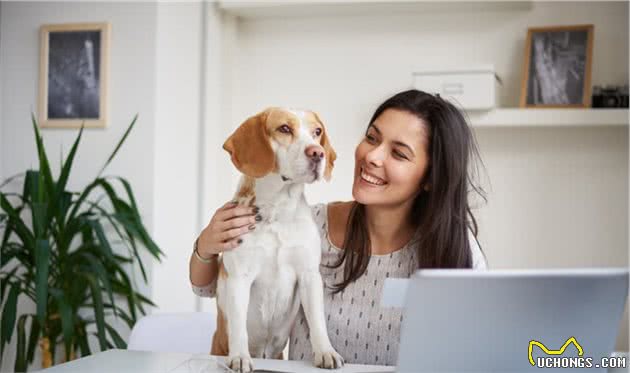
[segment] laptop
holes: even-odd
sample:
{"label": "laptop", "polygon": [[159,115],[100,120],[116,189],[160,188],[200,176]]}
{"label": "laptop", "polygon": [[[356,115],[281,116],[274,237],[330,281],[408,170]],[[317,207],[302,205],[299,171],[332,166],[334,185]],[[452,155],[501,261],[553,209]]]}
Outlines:
{"label": "laptop", "polygon": [[[409,281],[406,292],[397,369],[398,373],[439,372],[459,372],[556,371],[560,372],[581,371],[590,364],[590,371],[607,372],[606,368],[599,365],[602,357],[611,357],[628,293],[629,268],[586,269],[512,270],[491,270],[487,271],[438,269],[417,271]],[[607,364],[623,364],[618,356],[615,361],[606,361]]]}

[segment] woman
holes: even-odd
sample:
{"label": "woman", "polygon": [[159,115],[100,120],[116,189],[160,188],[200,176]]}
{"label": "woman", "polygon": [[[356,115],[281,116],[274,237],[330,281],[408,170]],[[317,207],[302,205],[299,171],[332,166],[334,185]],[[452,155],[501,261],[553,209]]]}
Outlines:
{"label": "woman", "polygon": [[[476,241],[477,225],[469,207],[469,193],[474,192],[485,198],[481,189],[474,185],[470,174],[471,158],[478,156],[473,136],[462,114],[451,104],[439,97],[415,90],[399,93],[385,101],[375,112],[362,139],[355,151],[354,182],[352,192],[355,201],[313,205],[313,214],[322,236],[322,276],[326,285],[325,304],[328,334],[334,347],[348,363],[396,365],[402,315],[400,309],[379,307],[384,280],[388,277],[408,277],[418,268],[486,268],[485,259]],[[225,242],[220,240],[229,229],[227,221],[236,223],[235,234],[245,234],[256,222],[255,209],[227,204],[218,210],[198,239],[197,254],[190,258],[190,274],[194,292],[201,296],[213,296],[217,273],[216,254],[238,247],[239,237]],[[309,332],[301,309],[290,336],[289,359],[311,360]]]}

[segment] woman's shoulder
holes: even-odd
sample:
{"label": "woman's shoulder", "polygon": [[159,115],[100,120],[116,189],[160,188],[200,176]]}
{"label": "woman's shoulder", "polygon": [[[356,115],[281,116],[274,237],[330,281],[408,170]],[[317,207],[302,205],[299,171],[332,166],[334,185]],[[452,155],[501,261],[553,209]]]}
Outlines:
{"label": "woman's shoulder", "polygon": [[330,202],[326,205],[329,218],[332,218],[336,220],[340,220],[347,219],[354,201],[333,201],[335,202]]}
{"label": "woman's shoulder", "polygon": [[323,203],[318,203],[310,206],[313,217],[322,234],[327,234],[331,242],[335,247],[341,247],[345,237],[345,230],[348,218],[353,201],[333,201],[335,202]]}
{"label": "woman's shoulder", "polygon": [[337,221],[341,221],[345,222],[346,221],[353,203],[353,201],[335,201],[327,203],[318,203],[309,206],[313,214],[325,216],[332,219],[337,222]]}
{"label": "woman's shoulder", "polygon": [[327,205],[327,214],[329,238],[334,245],[339,248],[343,246],[348,218],[354,201],[335,201],[337,202],[332,202]]}

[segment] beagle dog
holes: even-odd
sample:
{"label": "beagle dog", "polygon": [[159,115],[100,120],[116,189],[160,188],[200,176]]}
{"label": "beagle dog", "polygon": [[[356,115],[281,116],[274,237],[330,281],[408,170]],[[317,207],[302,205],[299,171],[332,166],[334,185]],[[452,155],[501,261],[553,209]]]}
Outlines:
{"label": "beagle dog", "polygon": [[242,175],[235,197],[239,204],[259,207],[262,218],[254,230],[242,237],[242,243],[235,249],[223,253],[220,260],[217,287],[217,329],[213,337],[211,354],[228,356],[227,363],[231,369],[241,372],[249,372],[253,370],[252,358],[281,358],[301,303],[309,326],[314,365],[332,369],[342,366],[344,361],[331,345],[325,323],[322,279],[319,271],[321,255],[320,236],[304,194],[304,185],[323,179],[330,180],[336,154],[331,145],[324,126],[315,112],[280,108],[270,108],[244,121],[222,146],[230,154],[232,162]]}

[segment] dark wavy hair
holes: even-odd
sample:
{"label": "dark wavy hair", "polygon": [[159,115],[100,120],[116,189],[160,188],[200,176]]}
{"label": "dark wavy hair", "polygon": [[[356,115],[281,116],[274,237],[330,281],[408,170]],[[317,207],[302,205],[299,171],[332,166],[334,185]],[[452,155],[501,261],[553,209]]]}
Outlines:
{"label": "dark wavy hair", "polygon": [[[468,234],[469,229],[476,239],[478,232],[478,226],[469,206],[469,196],[474,193],[487,202],[486,194],[482,188],[474,182],[478,174],[477,159],[483,167],[474,136],[463,114],[452,104],[440,97],[416,90],[408,90],[397,94],[383,102],[377,109],[370,120],[371,125],[385,110],[392,109],[408,112],[420,118],[427,125],[429,163],[422,182],[430,186],[428,191],[423,189],[423,184],[418,186],[420,192],[415,198],[409,219],[417,227],[411,243],[416,246],[419,268],[472,268],[472,257]],[[371,246],[366,222],[365,205],[355,201],[350,210],[343,247],[343,253],[337,262],[328,267],[335,268],[344,267],[342,283],[332,285],[333,292],[338,293],[360,277],[366,270],[370,258]]]}

